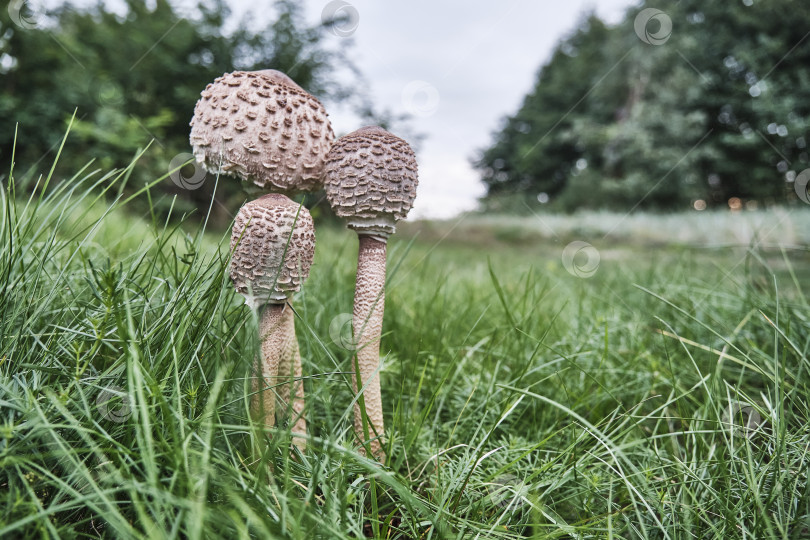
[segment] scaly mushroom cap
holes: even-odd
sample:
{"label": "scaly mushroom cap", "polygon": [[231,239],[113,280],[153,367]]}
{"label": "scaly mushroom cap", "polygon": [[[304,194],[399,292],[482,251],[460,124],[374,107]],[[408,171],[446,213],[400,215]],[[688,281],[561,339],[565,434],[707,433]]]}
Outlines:
{"label": "scaly mushroom cap", "polygon": [[282,73],[274,70],[226,73],[207,86],[196,105],[191,125],[190,141],[196,158],[211,173],[234,174],[264,190],[287,192],[316,190],[321,188],[324,158],[330,147],[334,136],[326,111],[320,102]]}
{"label": "scaly mushroom cap", "polygon": [[283,303],[291,294],[300,290],[301,285],[308,277],[314,254],[315,240],[313,221],[306,208],[280,194],[269,194],[247,203],[238,211],[232,231],[231,246],[232,256],[230,276],[237,291],[246,297],[246,301],[255,308],[267,303]]}
{"label": "scaly mushroom cap", "polygon": [[327,196],[333,210],[338,216],[347,220],[348,227],[360,233],[380,235],[384,237],[394,232],[396,221],[405,218],[413,205],[418,184],[417,165],[413,151],[407,142],[379,127],[364,127],[335,141],[326,158],[324,182]]}

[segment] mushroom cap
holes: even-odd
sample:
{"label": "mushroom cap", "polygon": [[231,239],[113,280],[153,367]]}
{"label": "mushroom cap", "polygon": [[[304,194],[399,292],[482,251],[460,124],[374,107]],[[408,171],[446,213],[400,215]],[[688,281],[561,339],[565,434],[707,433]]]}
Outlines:
{"label": "mushroom cap", "polygon": [[396,221],[405,218],[413,205],[418,184],[417,165],[413,151],[407,142],[379,127],[367,126],[342,137],[333,144],[326,158],[324,182],[327,197],[333,210],[338,216],[347,220],[348,227],[355,230],[360,234],[373,234],[385,237],[394,232]]}
{"label": "mushroom cap", "polygon": [[224,74],[206,87],[196,105],[191,124],[190,140],[195,158],[210,172],[236,175],[249,184],[255,184],[261,190],[282,192],[311,191],[321,189],[324,159],[334,137],[328,115],[320,102],[295,83],[287,75],[275,70],[264,70],[255,72],[238,71]]}
{"label": "mushroom cap", "polygon": [[246,204],[239,210],[232,229],[231,246],[232,255],[230,277],[237,291],[246,297],[246,301],[255,308],[266,303],[283,303],[291,294],[300,290],[301,285],[308,277],[314,254],[315,240],[313,221],[307,209],[282,194],[268,194]]}

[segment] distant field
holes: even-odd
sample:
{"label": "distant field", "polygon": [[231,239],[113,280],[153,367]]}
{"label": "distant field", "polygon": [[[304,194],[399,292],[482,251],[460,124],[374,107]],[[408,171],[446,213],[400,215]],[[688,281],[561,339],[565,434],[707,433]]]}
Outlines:
{"label": "distant field", "polygon": [[383,469],[354,451],[348,352],[333,322],[351,311],[357,238],[347,231],[321,227],[311,277],[296,300],[311,440],[304,456],[290,451],[289,432],[282,427],[271,431],[269,451],[256,464],[251,442],[264,436],[247,418],[249,362],[256,353],[256,320],[228,284],[227,232],[192,233],[113,209],[79,186],[70,194],[64,184],[41,202],[3,199],[0,230],[0,537],[39,536],[173,537],[408,538],[805,538],[810,536],[810,419],[810,323],[810,209],[660,216],[599,214],[521,218],[469,216],[457,221],[405,224],[391,243],[384,333],[382,383],[390,441],[389,464]]}
{"label": "distant field", "polygon": [[806,248],[810,242],[810,205],[779,207],[769,210],[745,211],[713,211],[655,214],[640,212],[631,214],[593,211],[568,215],[539,213],[529,217],[469,214],[448,221],[406,223],[402,228],[412,234],[418,232],[431,238],[444,237],[462,242],[516,244],[535,241],[549,240],[557,242],[576,239],[602,244],[629,242],[638,245],[674,245],[712,247],[733,245],[747,247],[751,245],[770,247],[779,245]]}

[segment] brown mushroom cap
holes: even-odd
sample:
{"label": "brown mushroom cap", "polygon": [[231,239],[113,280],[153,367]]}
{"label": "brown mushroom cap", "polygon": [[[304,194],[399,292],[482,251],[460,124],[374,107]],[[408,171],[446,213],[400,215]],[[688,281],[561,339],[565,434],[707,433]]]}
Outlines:
{"label": "brown mushroom cap", "polygon": [[319,101],[296,84],[286,75],[273,69],[254,72],[240,72],[226,73],[207,86],[196,105],[191,125],[190,141],[196,158],[208,171],[234,174],[264,190],[287,192],[318,190],[322,184],[323,160],[331,145],[334,135],[326,111]]}
{"label": "brown mushroom cap", "polygon": [[315,240],[313,221],[306,208],[280,194],[269,194],[247,203],[238,211],[232,231],[231,246],[232,256],[230,276],[237,291],[246,297],[246,301],[255,308],[267,303],[283,303],[291,294],[300,290],[301,285],[308,277],[314,254]]}
{"label": "brown mushroom cap", "polygon": [[413,205],[418,184],[417,167],[414,152],[406,141],[379,127],[368,126],[348,134],[335,141],[326,158],[324,181],[327,197],[335,213],[346,220],[349,227],[361,233],[385,236],[394,232],[396,221],[405,218]]}
{"label": "brown mushroom cap", "polygon": [[301,92],[305,92],[296,82],[287,75],[280,71],[272,69],[267,69],[254,72],[263,76],[277,84],[285,84],[289,86],[293,87],[301,91]]}

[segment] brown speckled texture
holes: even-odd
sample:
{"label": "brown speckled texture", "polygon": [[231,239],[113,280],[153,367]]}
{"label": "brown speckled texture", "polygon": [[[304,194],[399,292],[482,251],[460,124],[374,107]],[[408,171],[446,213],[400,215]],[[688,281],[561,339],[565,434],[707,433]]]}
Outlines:
{"label": "brown speckled texture", "polygon": [[308,277],[314,254],[315,240],[313,221],[307,209],[283,195],[269,194],[246,204],[240,209],[233,226],[231,244],[232,256],[230,276],[237,291],[249,298],[252,292],[252,306],[257,307],[268,302],[281,303],[290,294],[299,290],[302,283]]}
{"label": "brown speckled texture", "polygon": [[353,378],[355,393],[358,389],[357,375],[359,375],[359,387],[365,386],[364,397],[364,404],[369,423],[368,427],[369,439],[365,438],[362,413],[359,403],[355,403],[354,428],[361,440],[368,440],[371,453],[382,462],[386,459],[380,442],[384,432],[383,411],[379,372],[375,373],[379,366],[379,353],[384,311],[386,267],[386,243],[371,236],[361,235],[359,239],[358,265],[353,316],[353,331],[357,346],[356,353],[357,368]]}
{"label": "brown speckled texture", "polygon": [[324,184],[329,202],[336,214],[346,220],[349,227],[361,232],[372,234],[386,235],[394,233],[396,221],[405,218],[413,205],[418,183],[417,165],[413,151],[406,141],[378,127],[364,127],[335,141],[326,157]]}
{"label": "brown speckled texture", "polygon": [[273,70],[226,73],[207,86],[196,105],[191,125],[190,141],[196,158],[210,171],[236,175],[264,190],[285,192],[317,190],[321,188],[324,159],[335,137],[325,109],[317,99],[302,89],[284,74]]}

